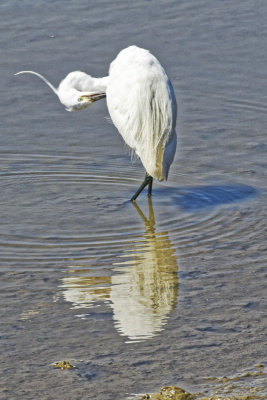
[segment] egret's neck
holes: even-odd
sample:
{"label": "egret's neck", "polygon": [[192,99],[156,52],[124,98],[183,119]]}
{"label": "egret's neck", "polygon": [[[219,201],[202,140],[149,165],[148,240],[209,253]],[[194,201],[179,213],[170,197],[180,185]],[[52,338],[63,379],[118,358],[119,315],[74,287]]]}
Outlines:
{"label": "egret's neck", "polygon": [[82,82],[81,89],[83,91],[91,90],[93,91],[100,92],[104,92],[105,94],[108,84],[110,78],[108,76],[100,78],[95,78],[88,75],[84,82]]}
{"label": "egret's neck", "polygon": [[75,71],[68,74],[66,78],[60,83],[59,88],[59,92],[63,91],[67,91],[71,89],[74,89],[80,92],[106,92],[107,87],[109,79],[109,77],[95,78],[83,72]]}

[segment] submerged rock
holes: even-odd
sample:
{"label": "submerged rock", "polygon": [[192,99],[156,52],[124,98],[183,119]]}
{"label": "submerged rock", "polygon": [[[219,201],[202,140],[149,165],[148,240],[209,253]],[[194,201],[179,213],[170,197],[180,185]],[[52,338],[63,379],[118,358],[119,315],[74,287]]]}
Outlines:
{"label": "submerged rock", "polygon": [[166,386],[161,388],[160,392],[155,394],[147,394],[142,397],[142,400],[147,400],[145,399],[154,400],[194,400],[195,398],[196,397],[192,394],[178,387],[172,386]]}
{"label": "submerged rock", "polygon": [[59,369],[63,370],[75,368],[73,365],[71,365],[69,361],[63,360],[64,361],[60,361],[53,364],[53,367],[57,368],[61,368]]}

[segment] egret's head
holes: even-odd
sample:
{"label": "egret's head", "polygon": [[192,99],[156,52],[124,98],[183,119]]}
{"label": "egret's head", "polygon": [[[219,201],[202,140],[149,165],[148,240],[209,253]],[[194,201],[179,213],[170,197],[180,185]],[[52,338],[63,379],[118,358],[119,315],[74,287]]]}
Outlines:
{"label": "egret's head", "polygon": [[104,97],[105,97],[105,92],[95,89],[93,83],[94,81],[92,77],[80,71],[73,71],[66,76],[61,82],[58,88],[58,96],[61,102],[66,108],[69,111],[76,111],[80,110],[89,106],[94,102]]}
{"label": "egret's head", "polygon": [[106,97],[106,93],[86,93],[75,90],[72,90],[67,93],[66,92],[62,93],[59,92],[59,96],[61,103],[65,106],[67,111],[77,111],[85,108],[89,106],[96,101]]}

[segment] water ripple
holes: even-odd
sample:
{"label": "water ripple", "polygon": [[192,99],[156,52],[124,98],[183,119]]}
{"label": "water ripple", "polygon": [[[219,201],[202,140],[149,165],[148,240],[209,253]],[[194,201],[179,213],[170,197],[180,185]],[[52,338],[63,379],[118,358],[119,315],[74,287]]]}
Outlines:
{"label": "water ripple", "polygon": [[[5,154],[5,158],[8,168],[2,170],[1,174],[2,184],[5,190],[2,194],[2,203],[5,216],[3,220],[3,229],[0,228],[0,241],[1,253],[0,262],[7,263],[27,262],[32,263],[57,263],[61,260],[63,266],[70,258],[74,261],[82,259],[89,262],[101,253],[105,253],[107,259],[119,253],[123,247],[133,245],[137,250],[141,233],[140,219],[136,218],[129,202],[121,202],[122,198],[127,199],[138,184],[134,174],[122,172],[118,166],[114,173],[113,164],[101,169],[87,162],[86,157],[65,155],[58,156]],[[174,239],[176,248],[187,254],[200,253],[216,243],[236,238],[243,229],[249,230],[248,238],[252,238],[256,230],[263,229],[261,220],[246,221],[238,208],[233,206],[258,195],[257,189],[246,185],[232,184],[173,188],[156,186],[153,194],[158,208],[163,215],[158,224],[160,231],[167,231]],[[94,214],[96,209],[101,212],[99,218]],[[66,168],[66,164],[72,161],[72,168]],[[108,218],[107,212],[112,214],[112,218]],[[121,225],[119,219],[124,221]]]}

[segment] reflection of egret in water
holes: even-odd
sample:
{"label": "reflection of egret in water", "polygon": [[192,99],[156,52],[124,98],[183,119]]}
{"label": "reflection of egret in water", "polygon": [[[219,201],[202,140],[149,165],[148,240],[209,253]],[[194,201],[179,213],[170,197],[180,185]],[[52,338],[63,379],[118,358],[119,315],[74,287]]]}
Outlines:
{"label": "reflection of egret in water", "polygon": [[[153,208],[151,198],[148,201],[149,215],[147,219],[137,204],[133,204],[145,225],[145,232],[141,239],[136,238],[132,241],[127,243],[113,265],[112,276],[93,276],[98,272],[92,269],[80,270],[74,269],[70,272],[77,275],[63,279],[64,295],[65,299],[73,304],[74,308],[92,307],[94,303],[102,300],[110,302],[117,331],[122,335],[127,337],[132,341],[136,341],[149,338],[162,330],[167,321],[168,315],[176,305],[178,293],[178,266],[174,248],[169,239],[167,232],[156,232]],[[87,276],[83,276],[86,271]]]}
{"label": "reflection of egret in water", "polygon": [[[113,276],[112,280],[113,286],[110,294],[116,327],[120,333],[127,336],[132,340],[138,340],[151,337],[161,330],[163,325],[166,323],[166,318],[176,304],[178,292],[178,269],[175,251],[169,239],[167,232],[156,233],[155,228],[155,221],[151,198],[148,199],[149,211],[149,218],[147,219],[136,203],[134,205],[145,225],[145,232],[143,240],[132,244],[130,249],[132,260],[124,262],[122,261],[115,263],[121,267],[115,269],[121,273]],[[126,257],[122,253],[121,258]],[[122,270],[123,263],[125,265]]]}
{"label": "reflection of egret in water", "polygon": [[74,309],[87,308],[92,307],[95,302],[102,300],[104,301],[109,299],[111,280],[111,276],[93,276],[93,270],[88,268],[84,269],[74,268],[67,271],[74,276],[63,278],[64,297],[66,301],[71,302]]}

